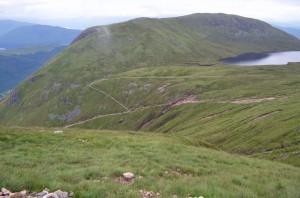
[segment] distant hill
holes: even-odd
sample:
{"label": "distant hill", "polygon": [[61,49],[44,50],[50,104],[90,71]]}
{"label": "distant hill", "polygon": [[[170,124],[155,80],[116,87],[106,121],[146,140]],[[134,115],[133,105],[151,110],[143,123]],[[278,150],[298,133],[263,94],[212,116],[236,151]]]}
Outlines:
{"label": "distant hill", "polygon": [[[15,87],[22,81],[32,74],[34,72],[43,64],[48,60],[60,52],[66,47],[64,46],[60,46],[62,47],[57,47],[51,50],[52,51],[47,51],[37,52],[33,54],[15,55],[8,55],[10,56],[4,55],[0,55],[0,94],[5,92]],[[1,99],[1,94],[0,97]]]}
{"label": "distant hill", "polygon": [[300,29],[295,28],[283,27],[277,27],[288,33],[300,39]]}
{"label": "distant hill", "polygon": [[61,51],[69,45],[71,41],[79,35],[80,30],[67,29],[59,27],[40,25],[22,22],[7,20],[0,20],[0,48],[6,48],[6,50],[0,50],[0,98],[2,97],[3,93],[15,87],[19,83],[30,75],[46,62],[49,59]]}
{"label": "distant hill", "polygon": [[30,26],[35,24],[30,23],[22,22],[11,20],[0,20],[0,37],[4,35],[10,31],[17,28],[25,26]]}
{"label": "distant hill", "polygon": [[62,45],[69,45],[73,39],[79,35],[81,31],[79,30],[68,29],[64,28],[44,25],[34,25],[30,26],[25,26],[14,29],[10,31],[1,37],[0,38],[0,48],[14,48],[27,46],[38,45],[47,45],[51,44]]}

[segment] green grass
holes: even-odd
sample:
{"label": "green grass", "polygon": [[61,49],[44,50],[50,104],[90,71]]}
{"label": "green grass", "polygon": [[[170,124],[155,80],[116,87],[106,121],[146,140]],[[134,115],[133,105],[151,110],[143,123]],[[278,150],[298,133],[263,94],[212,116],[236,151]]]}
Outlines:
{"label": "green grass", "polygon": [[[299,64],[291,64],[286,66],[239,67],[233,66],[196,67],[168,66],[136,69],[114,75],[103,81],[95,80],[92,86],[109,94],[121,102],[130,109],[134,109],[145,106],[150,106],[150,108],[134,112],[96,119],[74,127],[93,129],[126,130],[137,130],[151,132],[175,134],[179,136],[192,138],[206,142],[228,152],[249,155],[256,157],[275,160],[299,166],[299,154],[292,154],[282,160],[282,155],[299,151],[300,136],[298,131],[300,127],[299,106],[300,89],[299,82],[300,69]],[[7,106],[3,109],[2,113],[8,115],[2,119],[8,119],[7,125],[33,125],[40,126],[43,121],[45,126],[63,126],[67,124],[68,120],[49,119],[49,114],[64,115],[79,107],[81,112],[70,123],[89,119],[97,115],[103,115],[125,111],[121,106],[102,93],[88,87],[89,82],[85,85],[79,84],[73,90],[70,82],[57,81],[49,79],[45,88],[41,93],[39,81],[35,83],[27,82],[21,87],[29,86],[36,91],[33,95],[26,95],[20,104]],[[195,104],[186,104],[169,108],[165,106],[151,107],[153,105],[165,104],[171,101],[192,94],[199,100],[206,100],[206,102]],[[242,104],[232,104],[231,102],[241,99],[262,98],[268,98],[273,96],[275,100],[256,103]],[[257,120],[256,118],[270,112],[277,112]],[[157,88],[168,84],[163,92],[158,92]],[[25,88],[20,92],[20,96],[28,93]],[[206,117],[213,115],[210,119]],[[62,91],[67,88],[67,92]]]}
{"label": "green grass", "polygon": [[[189,94],[195,95],[198,100],[207,100],[207,102],[196,104],[189,104],[173,107],[166,111],[166,107],[155,107],[123,115],[111,116],[90,121],[75,127],[98,129],[125,130],[139,130],[153,132],[170,133],[205,141],[229,152],[251,155],[269,159],[281,161],[299,166],[299,154],[288,155],[291,159],[282,160],[280,156],[293,148],[293,152],[299,151],[300,136],[298,130],[300,129],[299,122],[299,79],[300,68],[298,64],[286,66],[246,67],[216,67],[190,68],[176,67],[139,69],[117,75],[110,80],[95,82],[93,86],[110,94],[129,108],[162,104]],[[244,104],[235,104],[229,103],[240,99],[264,98],[275,97],[272,101]],[[156,91],[160,86],[169,84],[162,93]],[[269,112],[275,113],[259,119],[255,119]],[[141,127],[147,123],[146,127]]]}
{"label": "green grass", "polygon": [[[37,128],[1,128],[0,133],[0,148],[1,160],[0,167],[1,171],[0,180],[0,185],[14,191],[25,189],[32,191],[39,191],[46,187],[52,190],[62,189],[68,191],[74,191],[77,197],[140,197],[138,189],[159,192],[165,197],[171,197],[175,195],[185,197],[189,194],[193,196],[216,197],[299,197],[298,183],[300,182],[299,168],[274,162],[238,156],[219,151],[197,146],[187,139],[175,136],[134,132],[99,131],[82,129],[65,129],[63,134],[53,134],[55,129]],[[116,178],[128,171],[133,172],[137,177],[132,185],[126,185],[116,182]],[[84,144],[79,139],[87,140]],[[137,179],[141,175],[144,179]]]}

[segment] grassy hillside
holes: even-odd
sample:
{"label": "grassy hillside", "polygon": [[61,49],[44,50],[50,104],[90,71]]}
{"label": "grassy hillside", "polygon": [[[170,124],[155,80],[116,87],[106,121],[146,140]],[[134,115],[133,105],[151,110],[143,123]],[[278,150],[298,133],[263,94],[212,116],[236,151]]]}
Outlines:
{"label": "grassy hillside", "polygon": [[169,133],[204,141],[226,151],[276,160],[299,166],[299,118],[299,79],[300,68],[298,63],[286,66],[244,67],[225,66],[217,62],[221,58],[251,51],[295,50],[300,48],[299,40],[263,22],[251,19],[230,15],[197,14],[184,17],[161,19],[142,18],[123,23],[87,29],[74,41],[72,46],[62,52],[27,80],[22,83],[0,103],[0,123],[4,126],[20,126],[73,127],[103,129],[143,131]]}
{"label": "grassy hillside", "polygon": [[[293,64],[286,66],[244,67],[195,67],[189,68],[177,67],[145,69],[140,69],[120,74],[107,80],[93,82],[92,87],[110,94],[119,101],[132,112],[96,118],[92,120],[82,119],[87,121],[72,127],[123,130],[138,130],[177,134],[203,140],[230,152],[252,155],[260,153],[261,157],[270,158],[271,153],[272,159],[293,164],[299,166],[299,146],[300,140],[299,129],[300,113],[298,108],[300,95],[298,94],[300,88],[298,79],[300,72],[299,64]],[[99,111],[99,115],[105,115],[105,103],[99,102],[95,109]],[[111,112],[124,112],[125,108],[121,110],[110,108]],[[139,109],[143,107],[151,107],[144,109]],[[105,94],[100,93],[105,99]]]}
{"label": "grassy hillside", "polygon": [[[189,196],[196,197],[202,196],[211,198],[216,197],[288,197],[294,198],[300,196],[298,188],[300,173],[299,168],[268,161],[253,159],[231,155],[227,153],[193,145],[190,140],[168,135],[150,134],[130,132],[78,130],[69,129],[60,134],[54,134],[55,129],[31,128],[1,128],[0,133],[0,151],[3,161],[0,165],[2,172],[0,176],[0,185],[15,191],[26,189],[32,191],[40,191],[46,187],[52,190],[61,189],[74,192],[76,197],[140,197],[139,190],[159,192],[162,197],[172,197],[176,194],[179,198]],[[132,171],[136,176],[133,183],[125,185],[118,180],[123,172]]]}

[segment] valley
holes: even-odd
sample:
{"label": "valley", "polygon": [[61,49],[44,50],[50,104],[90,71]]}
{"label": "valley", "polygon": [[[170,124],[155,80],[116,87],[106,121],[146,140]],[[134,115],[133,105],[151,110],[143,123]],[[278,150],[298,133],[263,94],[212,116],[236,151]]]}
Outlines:
{"label": "valley", "polygon": [[17,86],[21,82],[27,78],[50,59],[56,55],[68,46],[74,38],[80,34],[81,30],[74,30],[51,26],[33,24],[9,20],[0,20],[0,95],[0,99]]}

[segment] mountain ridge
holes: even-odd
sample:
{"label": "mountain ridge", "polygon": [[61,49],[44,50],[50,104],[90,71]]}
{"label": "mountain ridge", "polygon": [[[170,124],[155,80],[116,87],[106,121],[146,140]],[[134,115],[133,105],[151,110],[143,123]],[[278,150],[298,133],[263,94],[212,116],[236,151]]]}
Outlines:
{"label": "mountain ridge", "polygon": [[47,45],[51,44],[62,45],[67,45],[71,43],[71,41],[82,31],[78,30],[68,29],[56,26],[42,25],[32,25],[26,26],[19,27],[10,31],[4,35],[0,37],[0,46],[3,48],[13,48],[29,46],[36,45]]}
{"label": "mountain ridge", "polygon": [[0,20],[0,37],[12,30],[19,27],[25,26],[29,26],[34,25],[33,23],[23,22],[12,20],[6,20],[2,19],[4,20]]}

